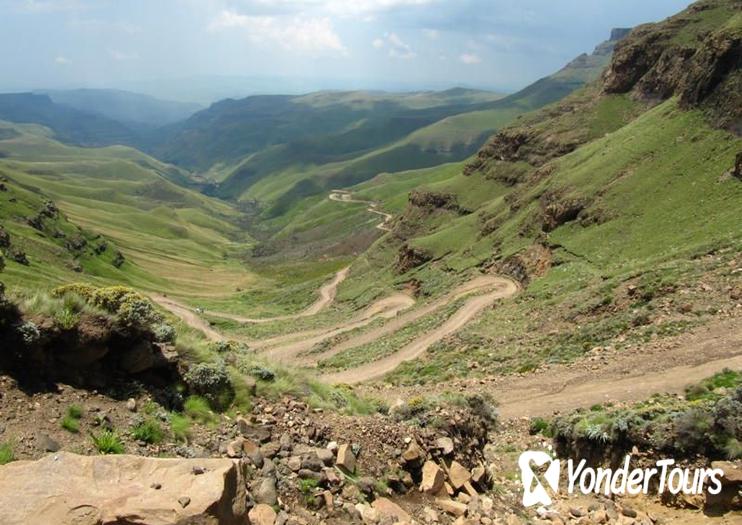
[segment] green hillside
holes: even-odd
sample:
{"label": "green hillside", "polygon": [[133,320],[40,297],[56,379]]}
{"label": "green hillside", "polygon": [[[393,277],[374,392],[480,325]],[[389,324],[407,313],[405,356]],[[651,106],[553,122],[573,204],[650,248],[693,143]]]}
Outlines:
{"label": "green hillside", "polygon": [[[39,285],[82,278],[74,274],[81,270],[85,278],[124,282],[146,289],[163,291],[176,290],[180,294],[216,295],[233,292],[234,288],[249,282],[253,279],[236,258],[251,240],[238,225],[241,215],[228,205],[179,186],[168,179],[178,179],[177,170],[127,147],[81,148],[64,145],[51,139],[49,130],[35,126],[25,126],[2,123],[0,127],[0,169],[8,191],[3,193],[2,224],[28,256],[29,264],[25,265],[10,261],[3,278],[8,284]],[[61,213],[44,219],[44,226],[37,231],[28,225],[28,219],[38,214],[46,200],[51,200]],[[89,245],[78,253],[62,249],[78,226]],[[89,252],[98,236],[110,243],[110,248],[99,256]],[[126,261],[117,268],[109,264],[119,249]],[[57,229],[66,235],[57,237]]]}
{"label": "green hillside", "polygon": [[[701,2],[665,22],[640,27],[617,47],[609,68],[599,81],[499,131],[469,163],[381,176],[352,188],[355,196],[380,202],[381,208],[399,214],[392,233],[381,238],[356,262],[340,296],[346,300],[369,295],[383,282],[390,288],[415,280],[424,292],[435,293],[466,273],[482,268],[513,276],[527,287],[521,298],[490,311],[449,340],[436,346],[426,358],[403,365],[392,377],[396,382],[436,380],[465,374],[527,370],[543,363],[568,361],[599,345],[621,345],[680,332],[710,319],[729,299],[722,291],[734,283],[734,258],[742,249],[739,209],[742,204],[740,118],[740,66],[728,57],[739,57],[742,19],[732,2]],[[686,62],[670,69],[661,61],[662,50],[684,46]],[[398,261],[411,250],[419,256],[413,267],[400,271]],[[401,199],[400,192],[418,191],[416,199]],[[683,306],[695,302],[706,305],[699,309]],[[698,295],[703,288],[715,292]]]}

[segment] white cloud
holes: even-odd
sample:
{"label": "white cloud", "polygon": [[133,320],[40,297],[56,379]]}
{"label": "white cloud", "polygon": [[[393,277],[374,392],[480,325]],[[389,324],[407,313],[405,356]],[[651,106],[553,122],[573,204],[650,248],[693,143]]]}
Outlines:
{"label": "white cloud", "polygon": [[424,6],[435,2],[439,0],[258,0],[258,3],[268,6],[277,6],[290,7],[302,9],[314,9],[335,15],[342,16],[362,16],[366,17],[378,13],[405,7]]}
{"label": "white cloud", "polygon": [[432,40],[436,40],[439,38],[440,34],[441,33],[437,30],[433,29],[423,29],[423,34],[428,38]]}
{"label": "white cloud", "polygon": [[459,60],[465,64],[470,65],[479,64],[482,60],[477,54],[473,53],[464,53],[460,55]]}
{"label": "white cloud", "polygon": [[335,31],[329,18],[323,17],[311,17],[297,16],[289,18],[270,16],[252,16],[244,15],[224,9],[210,24],[209,29],[213,31],[228,29],[243,29],[251,41],[258,43],[270,43],[277,44],[287,50],[307,53],[336,52],[347,54],[347,50],[338,35]]}
{"label": "white cloud", "polygon": [[113,49],[109,49],[109,56],[113,59],[117,61],[127,61],[136,60],[140,57],[135,53],[127,53],[123,52]]}
{"label": "white cloud", "polygon": [[67,58],[61,55],[58,55],[54,60],[55,64],[62,65],[67,65],[71,63],[71,61]]}
{"label": "white cloud", "polygon": [[417,55],[408,44],[401,39],[396,33],[386,33],[383,37],[375,39],[372,43],[373,47],[380,49],[385,47],[388,48],[388,55],[393,58],[406,59],[411,59],[416,57]]}
{"label": "white cloud", "polygon": [[47,13],[63,11],[70,11],[86,9],[87,7],[84,3],[79,0],[23,0],[17,4],[18,10],[33,13]]}

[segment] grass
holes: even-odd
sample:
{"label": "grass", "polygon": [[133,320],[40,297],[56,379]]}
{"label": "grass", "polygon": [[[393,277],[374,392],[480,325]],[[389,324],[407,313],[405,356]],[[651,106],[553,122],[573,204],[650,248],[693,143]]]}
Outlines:
{"label": "grass", "polygon": [[[560,453],[573,454],[576,450],[585,455],[591,449],[606,457],[614,453],[625,452],[636,446],[642,451],[662,452],[676,458],[689,458],[700,454],[713,459],[737,459],[742,457],[742,450],[738,437],[740,431],[739,412],[742,408],[742,371],[726,370],[688,388],[685,399],[680,399],[676,396],[657,394],[644,401],[625,406],[596,405],[587,410],[578,410],[559,417],[548,423],[544,420],[532,421],[532,431],[535,425],[545,435],[552,435]],[[715,392],[716,396],[697,396],[698,392]]]}
{"label": "grass", "polygon": [[7,442],[3,443],[0,443],[0,465],[4,465],[9,463],[15,460],[15,456],[12,444]]}
{"label": "grass", "polygon": [[123,454],[125,450],[122,442],[119,436],[114,431],[108,430],[103,430],[95,434],[91,434],[91,438],[94,446],[99,453],[104,455],[113,454]]}
{"label": "grass", "polygon": [[189,440],[191,433],[191,420],[186,416],[176,413],[172,413],[170,416],[170,428],[174,438],[178,441],[182,442],[186,442]]}
{"label": "grass", "polygon": [[204,398],[197,396],[189,396],[184,403],[184,414],[194,421],[204,425],[215,425],[218,421],[218,417],[211,409],[208,402]]}
{"label": "grass", "polygon": [[159,443],[164,439],[165,433],[160,423],[156,420],[152,418],[148,418],[141,422],[140,422],[133,427],[131,434],[135,440],[144,442],[148,444],[155,444]]}
{"label": "grass", "polygon": [[72,433],[79,433],[80,427],[80,421],[83,415],[83,411],[82,407],[75,405],[69,406],[65,415],[62,419],[60,424],[62,428]]}

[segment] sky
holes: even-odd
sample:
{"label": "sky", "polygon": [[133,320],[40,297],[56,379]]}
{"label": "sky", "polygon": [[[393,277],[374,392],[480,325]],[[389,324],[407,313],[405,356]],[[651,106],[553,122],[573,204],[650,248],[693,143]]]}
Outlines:
{"label": "sky", "polygon": [[687,7],[689,0],[71,0],[0,0],[0,87],[2,91],[88,87],[132,89],[171,98],[217,98],[232,91],[295,92],[334,88],[409,90],[468,86],[511,92],[557,70],[568,61],[606,39],[612,27],[628,27],[665,18]]}

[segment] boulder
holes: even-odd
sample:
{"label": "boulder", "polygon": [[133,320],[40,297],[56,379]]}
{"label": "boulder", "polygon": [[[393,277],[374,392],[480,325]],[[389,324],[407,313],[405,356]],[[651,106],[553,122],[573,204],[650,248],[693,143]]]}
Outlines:
{"label": "boulder", "polygon": [[372,506],[378,513],[381,518],[390,518],[396,522],[411,522],[411,516],[398,505],[387,498],[382,497],[376,499],[372,504]]}
{"label": "boulder", "polygon": [[443,455],[449,455],[453,453],[454,449],[454,444],[453,440],[449,437],[441,437],[436,440],[436,447],[441,451]]}
{"label": "boulder", "polygon": [[423,466],[422,471],[422,480],[420,484],[420,491],[430,494],[438,493],[444,485],[445,477],[443,472],[437,464],[431,461],[427,461]]}
{"label": "boulder", "polygon": [[742,463],[738,464],[727,461],[716,461],[711,463],[711,467],[715,469],[721,469],[724,474],[720,481],[724,485],[737,485],[742,484]]}
{"label": "boulder", "polygon": [[350,445],[344,444],[338,447],[336,463],[337,467],[341,469],[345,472],[351,474],[355,471],[356,459]]}
{"label": "boulder", "polygon": [[99,456],[82,456],[65,452],[60,452],[35,461],[18,461],[0,467],[0,523],[7,525],[48,524],[111,524],[118,523],[156,525],[165,525],[175,523],[192,523],[237,525],[245,523],[246,501],[245,483],[237,463],[227,459],[164,459],[123,455]]}
{"label": "boulder", "polygon": [[249,511],[249,523],[252,525],[274,525],[276,521],[277,515],[273,508],[271,506],[264,504],[259,504]]}
{"label": "boulder", "polygon": [[466,514],[468,508],[466,504],[453,500],[445,498],[436,498],[436,503],[439,508],[449,514],[456,516],[462,516]]}
{"label": "boulder", "polygon": [[462,465],[456,461],[453,461],[449,469],[449,479],[453,487],[458,490],[464,486],[471,478],[471,473]]}

